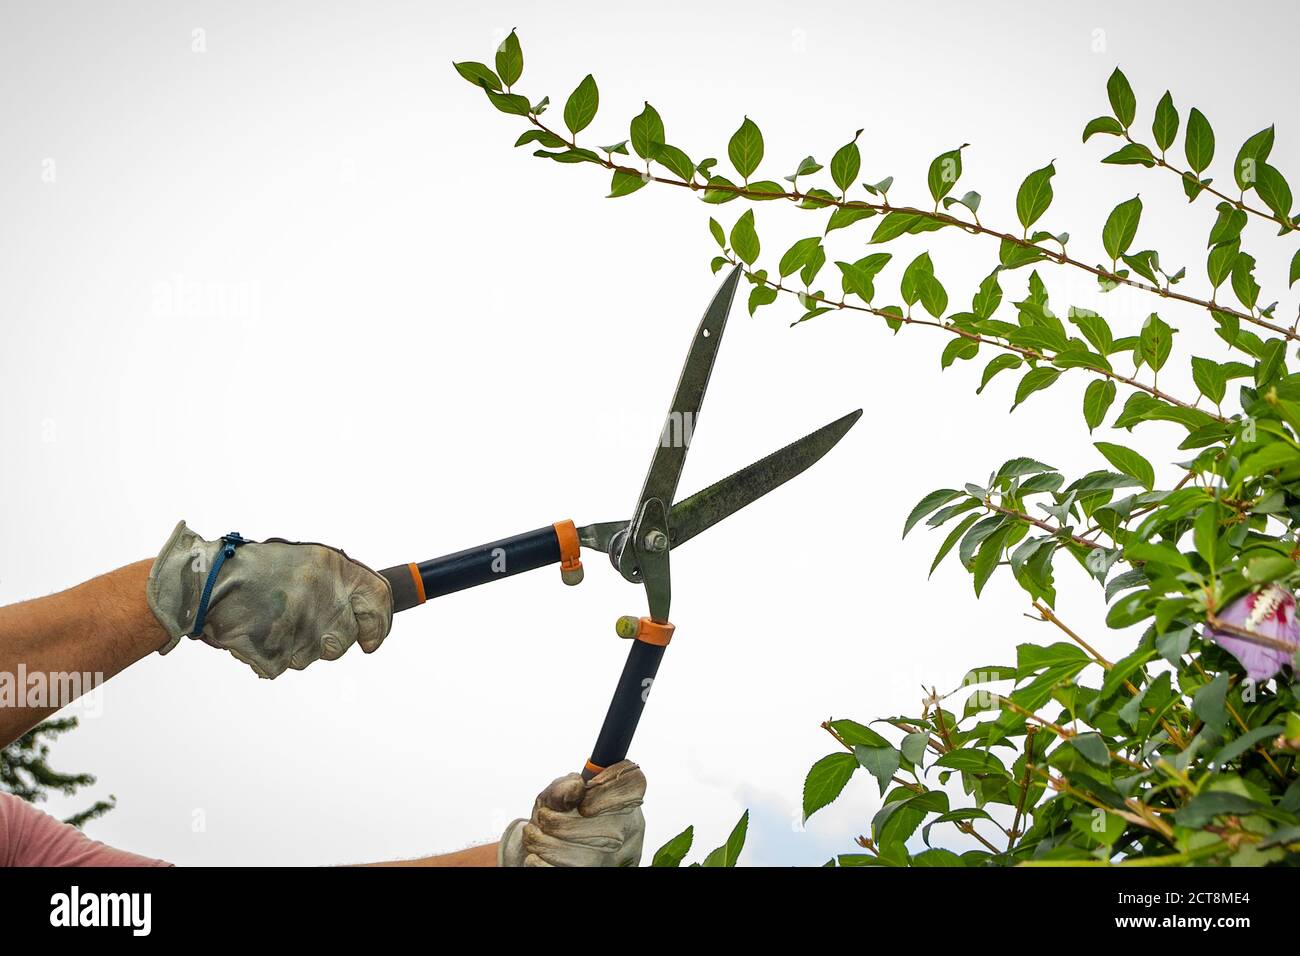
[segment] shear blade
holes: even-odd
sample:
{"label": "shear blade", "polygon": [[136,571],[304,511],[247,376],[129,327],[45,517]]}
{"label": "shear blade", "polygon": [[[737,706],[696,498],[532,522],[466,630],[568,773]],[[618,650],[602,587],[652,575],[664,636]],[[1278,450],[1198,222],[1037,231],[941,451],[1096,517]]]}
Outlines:
{"label": "shear blade", "polygon": [[674,505],[669,513],[669,538],[671,547],[676,547],[798,475],[820,459],[839,442],[862,415],[862,410],[858,409],[832,422],[756,462],[742,469]]}
{"label": "shear blade", "polygon": [[724,281],[714,296],[698,326],[681,373],[677,387],[633,515],[639,515],[648,499],[657,498],[667,506],[673,500],[703,399],[742,271],[738,265]]}

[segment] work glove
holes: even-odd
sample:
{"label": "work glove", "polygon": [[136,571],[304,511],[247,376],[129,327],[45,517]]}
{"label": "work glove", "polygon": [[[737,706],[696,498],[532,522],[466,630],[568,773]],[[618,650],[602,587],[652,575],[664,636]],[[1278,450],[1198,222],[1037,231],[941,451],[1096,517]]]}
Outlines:
{"label": "work glove", "polygon": [[[213,542],[199,537],[182,521],[177,525],[151,569],[147,585],[147,604],[170,637],[159,653],[168,654],[185,635],[202,639],[206,644],[227,650],[263,678],[275,678],[288,668],[303,669],[317,659],[334,660],[356,642],[368,653],[378,648],[391,628],[392,594],[387,580],[339,550],[321,545],[271,539],[261,543],[244,541],[235,534]],[[211,577],[211,590],[205,607],[202,597]]]}
{"label": "work glove", "polygon": [[498,866],[541,866],[578,867],[638,866],[641,855],[645,824],[641,808],[647,781],[637,764],[624,760],[611,766],[585,783],[578,773],[557,778],[538,796],[530,820],[516,819],[505,831],[498,848]]}

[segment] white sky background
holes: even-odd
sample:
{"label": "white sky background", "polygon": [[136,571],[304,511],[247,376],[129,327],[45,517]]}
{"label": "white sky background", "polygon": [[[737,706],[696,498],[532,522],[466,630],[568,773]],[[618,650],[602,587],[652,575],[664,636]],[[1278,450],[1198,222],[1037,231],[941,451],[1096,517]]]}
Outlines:
{"label": "white sky background", "polygon": [[[209,538],[228,532],[332,542],[375,567],[421,559],[571,517],[580,523],[626,517],[641,481],[690,335],[713,289],[708,214],[729,226],[746,206],[709,207],[666,187],[610,202],[603,171],[544,163],[510,146],[525,124],[496,111],[451,69],[451,60],[491,60],[496,41],[518,26],[526,62],[519,90],[557,105],[590,70],[602,94],[588,143],[618,142],[647,97],[664,116],[669,139],[694,157],[719,156],[745,113],[761,125],[768,147],[760,177],[778,179],[810,152],[823,162],[861,126],[864,179],[895,175],[894,201],[926,203],[925,170],[935,154],[969,141],[959,193],[978,189],[985,223],[1014,229],[1014,193],[1025,173],[1057,158],[1056,200],[1040,225],[1070,232],[1075,256],[1100,262],[1100,227],[1112,206],[1140,191],[1146,207],[1137,244],[1190,269],[1183,288],[1202,296],[1209,199],[1189,208],[1172,174],[1098,164],[1115,140],[1079,144],[1084,122],[1107,110],[1104,79],[1118,62],[1133,80],[1145,139],[1156,99],[1170,87],[1181,115],[1198,105],[1219,137],[1213,176],[1224,183],[1241,140],[1274,120],[1281,124],[1271,162],[1300,184],[1292,67],[1296,12],[1283,2],[1243,23],[1217,4],[662,3],[641,12],[605,4],[253,3],[6,4],[0,15],[0,535],[0,602],[37,597],[156,551],[180,516]],[[700,851],[718,845],[745,806],[755,811],[747,862],[818,864],[866,829],[880,798],[864,773],[802,833],[796,832],[803,775],[833,744],[818,722],[916,711],[922,683],[950,690],[970,667],[1012,661],[1017,642],[1055,640],[1004,571],[978,601],[956,560],[925,579],[941,534],[898,535],[910,506],[932,488],[980,480],[1007,458],[1028,453],[1074,474],[1103,465],[1081,422],[1082,372],[1006,416],[1017,376],[1005,375],[976,400],[980,361],[938,374],[944,335],[914,328],[895,338],[874,318],[843,313],[790,329],[798,308],[788,301],[749,317],[735,310],[681,486],[688,493],[857,406],[868,414],[837,450],[809,473],[673,555],[676,634],[632,752],[648,772],[648,849],[694,822]],[[494,839],[544,784],[586,758],[626,652],[611,626],[644,599],[592,554],[585,584],[570,591],[551,568],[400,615],[384,648],[267,682],[204,645],[145,660],[105,689],[102,712],[56,747],[56,765],[95,773],[120,806],[88,831],[113,844],[186,864],[331,863],[416,855]],[[996,260],[996,244],[949,230],[900,242],[879,288],[893,290],[904,263],[928,248],[958,311]],[[1122,655],[1135,637],[1105,631],[1101,593],[1077,570],[1060,565],[1058,612],[1106,653]],[[1140,293],[1100,296],[1088,281],[1046,265],[1053,307],[1092,306],[1130,333],[1160,301]],[[1207,314],[1173,306],[1160,314],[1181,331],[1162,387],[1189,395],[1188,352],[1224,358]],[[1253,223],[1246,234],[1265,293],[1290,318],[1284,266],[1294,245]],[[793,239],[819,232],[824,215],[766,203],[756,208],[769,267]],[[1142,447],[1170,479],[1181,428],[1153,425],[1092,436]],[[834,236],[830,259],[861,257],[872,221]],[[1025,269],[1005,280],[1006,302],[1024,297]],[[192,30],[206,30],[206,52],[192,52]]]}

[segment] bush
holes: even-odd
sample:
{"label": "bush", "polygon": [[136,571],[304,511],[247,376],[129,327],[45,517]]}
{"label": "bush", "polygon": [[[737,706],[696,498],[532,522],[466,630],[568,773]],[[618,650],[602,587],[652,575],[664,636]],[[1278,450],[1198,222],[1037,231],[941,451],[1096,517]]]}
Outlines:
{"label": "bush", "polygon": [[[758,177],[765,146],[758,124],[746,117],[727,143],[728,172],[669,143],[661,115],[649,104],[629,122],[628,139],[599,148],[577,142],[599,112],[598,87],[589,74],[566,100],[561,125],[542,119],[550,99],[535,102],[515,91],[524,62],[513,32],[496,52],[495,68],[469,61],[455,66],[498,109],[530,125],[515,143],[543,159],[607,171],[612,199],[652,186],[687,191],[710,206],[771,201],[817,219],[817,230],[764,266],[755,208],[747,207],[727,229],[714,217],[707,222],[719,249],[711,267],[745,266],[750,315],[784,298],[799,304],[793,325],[839,310],[874,317],[896,332],[920,328],[945,338],[941,368],[989,355],[979,390],[1002,372],[1017,372],[1016,406],[1068,375],[1088,378],[1081,413],[1089,435],[1104,424],[1128,433],[1147,422],[1172,422],[1185,432],[1179,481],[1160,488],[1153,465],[1132,443],[1094,442],[1107,467],[1071,476],[1028,456],[1007,461],[981,481],[928,493],[905,520],[904,535],[922,522],[944,534],[934,565],[955,553],[979,594],[995,572],[1008,572],[1061,640],[1047,645],[1023,644],[996,665],[976,667],[952,693],[930,693],[918,714],[876,720],[883,732],[846,718],[823,724],[840,748],[814,764],[804,786],[805,817],[828,805],[859,770],[877,779],[884,802],[855,853],[837,857],[840,865],[1130,864],[1276,864],[1300,848],[1300,788],[1294,783],[1300,721],[1291,672],[1300,637],[1295,617],[1300,496],[1300,374],[1287,370],[1287,353],[1300,336],[1267,301],[1245,243],[1247,224],[1262,224],[1289,241],[1298,226],[1287,181],[1270,163],[1273,126],[1244,140],[1226,182],[1205,176],[1216,154],[1213,128],[1196,108],[1182,116],[1167,91],[1155,107],[1149,138],[1137,126],[1137,96],[1119,69],[1107,83],[1111,113],[1087,122],[1082,139],[1113,136],[1122,142],[1101,162],[1154,169],[1190,200],[1215,203],[1199,293],[1183,292],[1187,269],[1166,267],[1157,250],[1136,248],[1143,207],[1137,196],[1113,207],[1095,247],[1077,257],[1069,234],[1039,225],[1053,203],[1054,162],[1028,173],[1015,198],[1015,229],[981,222],[979,192],[956,192],[965,144],[938,155],[927,169],[928,202],[898,206],[890,200],[894,177],[864,180],[857,134],[835,151],[827,168],[809,155],[780,181]],[[1103,292],[1127,286],[1214,324],[1229,360],[1188,356],[1197,396],[1179,396],[1160,386],[1160,373],[1174,360],[1176,331],[1154,310],[1138,329],[1117,329],[1092,309],[1051,306],[1044,277],[1031,270],[1022,300],[1004,303],[1004,281],[1038,264],[1092,277]],[[874,218],[869,243],[883,247],[904,236],[954,229],[997,257],[966,309],[954,308],[928,252],[903,267],[892,295],[881,290],[891,252],[833,260],[826,249],[860,236]],[[1058,561],[1075,561],[1096,581],[1112,629],[1143,628],[1130,654],[1110,661],[1056,615],[1054,571]],[[951,827],[980,846],[964,853],[929,846]],[[1291,258],[1287,289],[1300,277],[1300,252]],[[1172,155],[1182,126],[1182,161]]]}

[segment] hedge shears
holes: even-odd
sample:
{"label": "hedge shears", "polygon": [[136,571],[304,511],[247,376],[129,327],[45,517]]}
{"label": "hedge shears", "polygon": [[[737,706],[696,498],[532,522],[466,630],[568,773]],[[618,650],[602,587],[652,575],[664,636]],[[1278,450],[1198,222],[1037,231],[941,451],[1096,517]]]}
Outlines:
{"label": "hedge shears", "polygon": [[739,266],[730,273],[712,299],[694,335],[672,402],[631,518],[577,527],[569,520],[423,562],[396,566],[380,572],[391,585],[394,611],[404,611],[436,597],[558,562],[564,584],[577,585],[583,578],[581,548],[604,552],[625,581],[644,586],[648,607],[647,615],[619,617],[615,632],[632,643],[592,754],[581,771],[585,780],[625,758],[662,659],[675,629],[669,618],[671,594],[670,555],[675,548],[804,471],[836,445],[861,416],[862,410],[853,411],[687,498],[674,502],[679,480],[742,270]]}

